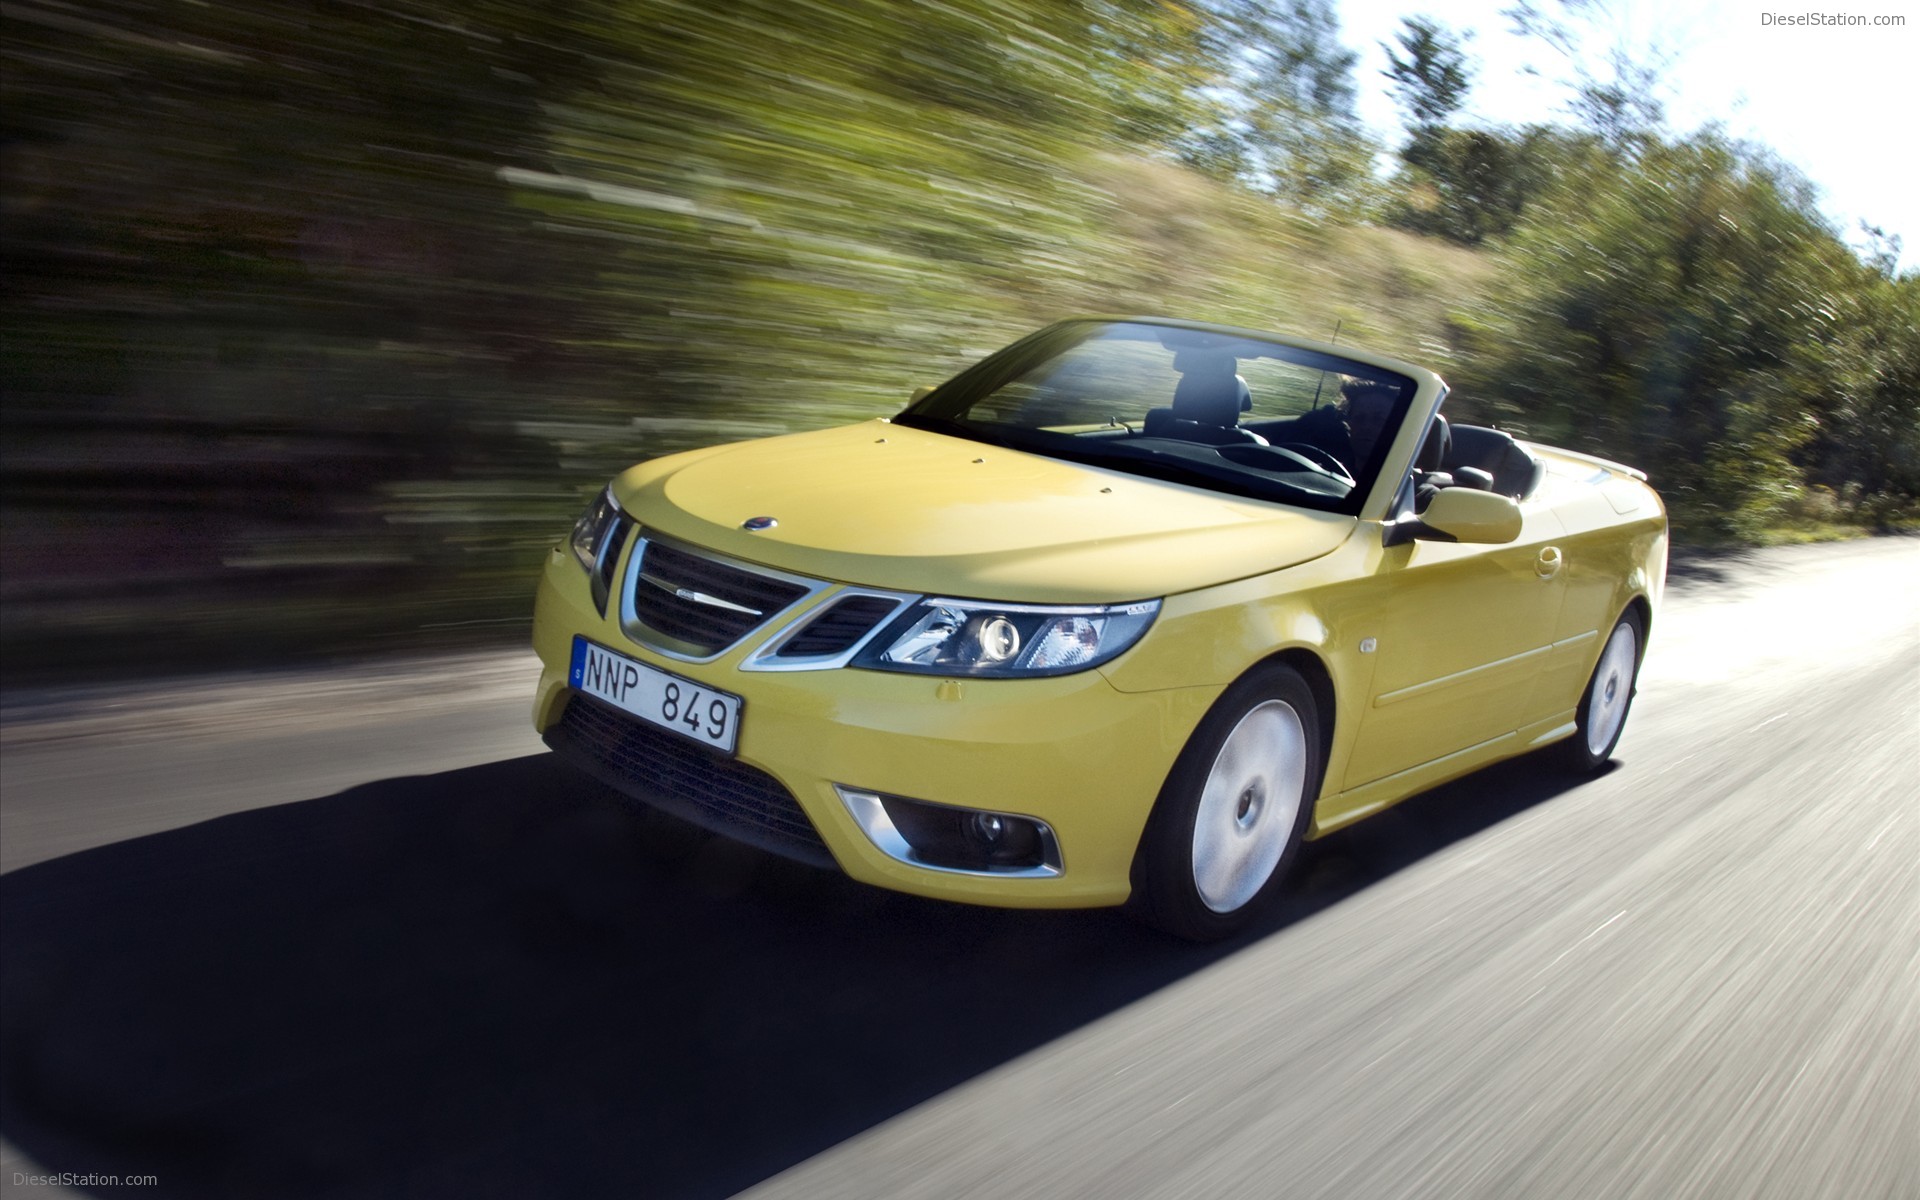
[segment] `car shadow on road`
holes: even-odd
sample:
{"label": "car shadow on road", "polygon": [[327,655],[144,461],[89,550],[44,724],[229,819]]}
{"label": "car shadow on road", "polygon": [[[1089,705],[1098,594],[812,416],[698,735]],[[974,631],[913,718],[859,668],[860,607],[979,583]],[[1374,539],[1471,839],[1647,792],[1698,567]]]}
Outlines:
{"label": "car shadow on road", "polygon": [[1669,584],[1675,586],[1706,586],[1721,585],[1749,570],[1755,558],[1752,549],[1741,547],[1697,547],[1675,546],[1670,553],[1667,576]]}
{"label": "car shadow on road", "polygon": [[726,1196],[1330,906],[1443,848],[1565,791],[1567,780],[1522,759],[1426,794],[1315,845],[1286,894],[1256,930],[1218,947],[1174,943],[1109,912],[1015,912],[924,902],[767,857],[654,815],[635,815],[548,755],[426,776],[387,780],[320,799],[251,811],[38,864],[0,877],[7,936],[0,954],[0,1131],[47,1170],[159,1177],[146,1194],[208,1196]]}

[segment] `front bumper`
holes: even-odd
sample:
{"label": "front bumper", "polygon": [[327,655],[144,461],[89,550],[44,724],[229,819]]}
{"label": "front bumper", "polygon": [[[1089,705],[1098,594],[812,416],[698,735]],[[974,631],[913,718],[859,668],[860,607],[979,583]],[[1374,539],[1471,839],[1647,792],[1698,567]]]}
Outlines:
{"label": "front bumper", "polygon": [[[1098,671],[1021,680],[950,679],[845,668],[761,673],[738,668],[755,649],[840,592],[831,586],[708,663],[670,659],[634,642],[592,602],[587,575],[558,549],[548,559],[536,606],[533,641],[543,665],[533,724],[556,748],[612,785],[649,803],[794,858],[836,865],[862,882],[949,900],[1016,907],[1079,907],[1118,904],[1128,898],[1133,854],[1156,796],[1180,749],[1221,689],[1209,686],[1123,694]],[[942,804],[1030,816],[1046,823],[1058,840],[1063,870],[1044,878],[962,873],[904,863],[888,855],[861,830],[834,785]],[[572,641],[578,634],[657,667],[743,698],[736,758],[728,759],[573,693],[568,686]],[[818,840],[817,847],[784,816],[762,779],[787,792]],[[580,743],[589,723],[623,749],[620,764]],[[749,811],[745,821],[713,818],[736,790]],[[568,722],[561,718],[574,702],[589,706]]]}

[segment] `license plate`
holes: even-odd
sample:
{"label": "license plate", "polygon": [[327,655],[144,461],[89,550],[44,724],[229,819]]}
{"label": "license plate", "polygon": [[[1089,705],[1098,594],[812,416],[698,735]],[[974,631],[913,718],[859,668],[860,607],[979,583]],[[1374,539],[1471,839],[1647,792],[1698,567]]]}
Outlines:
{"label": "license plate", "polygon": [[742,702],[740,698],[662,671],[578,637],[574,637],[569,686],[650,723],[731,755],[735,750]]}

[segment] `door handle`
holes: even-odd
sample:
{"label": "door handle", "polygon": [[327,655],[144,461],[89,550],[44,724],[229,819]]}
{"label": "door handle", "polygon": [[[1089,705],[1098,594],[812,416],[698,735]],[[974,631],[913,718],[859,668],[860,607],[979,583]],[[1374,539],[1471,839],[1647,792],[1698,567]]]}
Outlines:
{"label": "door handle", "polygon": [[1561,570],[1564,560],[1561,552],[1558,547],[1549,546],[1542,549],[1537,556],[1535,567],[1537,575],[1544,580],[1553,578]]}

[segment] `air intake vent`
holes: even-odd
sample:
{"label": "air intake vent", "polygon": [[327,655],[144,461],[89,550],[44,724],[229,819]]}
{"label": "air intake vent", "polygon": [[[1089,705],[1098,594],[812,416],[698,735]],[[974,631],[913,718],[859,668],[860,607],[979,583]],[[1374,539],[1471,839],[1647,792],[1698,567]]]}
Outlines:
{"label": "air intake vent", "polygon": [[[632,614],[645,629],[632,631],[642,641],[657,648],[703,656],[720,653],[812,590],[806,583],[767,575],[726,562],[649,540],[643,547],[631,594]],[[667,640],[664,646],[644,636],[649,631]]]}
{"label": "air intake vent", "polygon": [[799,658],[837,655],[849,649],[891,613],[899,605],[896,600],[875,596],[850,596],[835,602],[779,648],[776,658]]}
{"label": "air intake vent", "polygon": [[550,746],[568,759],[626,795],[688,821],[789,858],[828,868],[837,865],[818,833],[791,793],[775,777],[739,761],[727,758],[681,737],[631,718],[577,692],[570,696],[561,719],[543,735]]}

